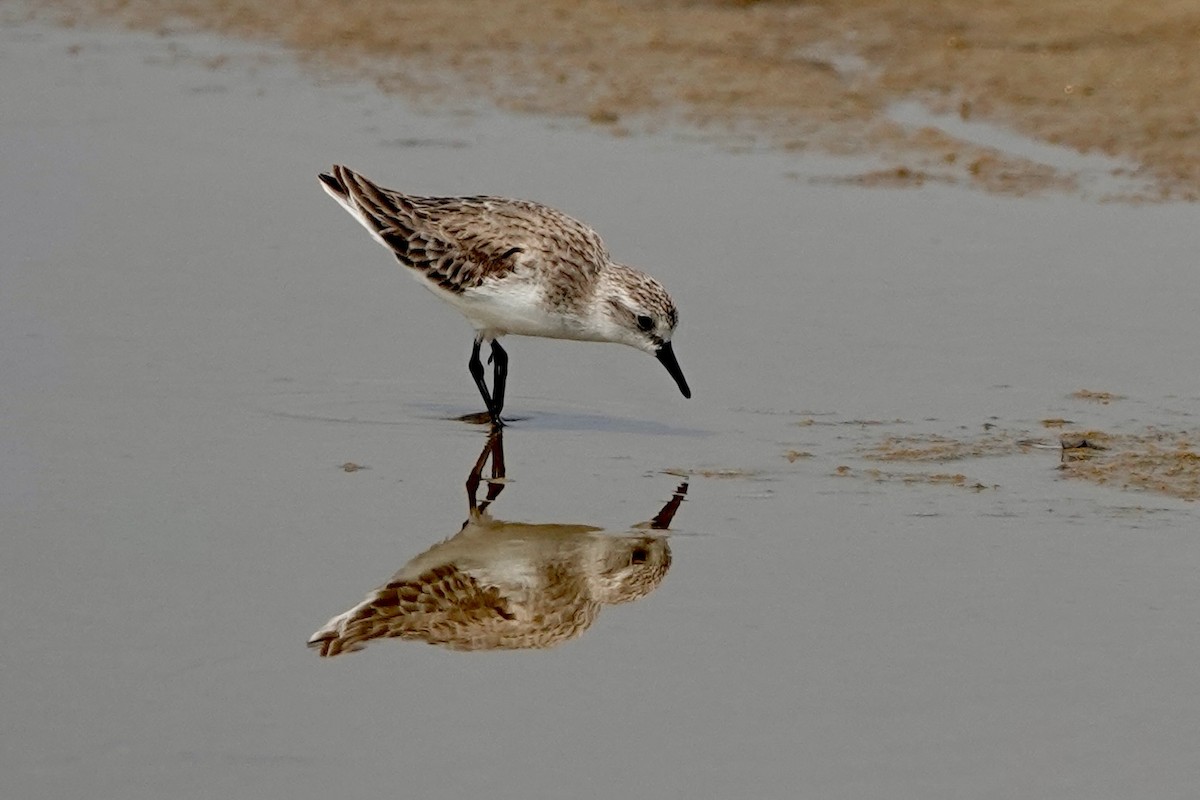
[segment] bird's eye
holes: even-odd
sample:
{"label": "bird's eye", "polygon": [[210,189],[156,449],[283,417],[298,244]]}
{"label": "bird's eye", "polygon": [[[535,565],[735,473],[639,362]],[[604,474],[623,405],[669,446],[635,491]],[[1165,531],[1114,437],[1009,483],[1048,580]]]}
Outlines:
{"label": "bird's eye", "polygon": [[648,332],[654,329],[654,321],[649,315],[638,315],[636,318],[636,323],[639,329],[643,332]]}
{"label": "bird's eye", "polygon": [[631,555],[631,563],[636,565],[645,563],[648,557],[648,553],[646,549],[638,547],[632,550]]}

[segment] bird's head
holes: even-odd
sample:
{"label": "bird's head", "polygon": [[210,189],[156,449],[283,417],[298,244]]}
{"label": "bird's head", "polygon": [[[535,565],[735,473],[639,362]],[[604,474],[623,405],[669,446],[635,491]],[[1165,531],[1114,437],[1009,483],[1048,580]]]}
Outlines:
{"label": "bird's head", "polygon": [[610,267],[610,278],[607,282],[605,297],[600,309],[607,340],[629,345],[655,356],[675,380],[684,397],[691,398],[691,392],[675,356],[671,340],[679,319],[677,309],[665,288],[655,279],[636,270],[620,265]]}
{"label": "bird's head", "polygon": [[658,587],[671,565],[671,550],[667,539],[660,535],[639,535],[617,536],[598,534],[591,544],[591,562],[587,572],[592,594],[597,601],[608,604],[622,603],[640,599]]}

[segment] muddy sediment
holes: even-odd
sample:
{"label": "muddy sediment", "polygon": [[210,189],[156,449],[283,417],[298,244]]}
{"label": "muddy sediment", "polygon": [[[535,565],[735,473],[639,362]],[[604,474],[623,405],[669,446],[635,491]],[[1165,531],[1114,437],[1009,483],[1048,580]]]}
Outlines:
{"label": "muddy sediment", "polygon": [[[868,461],[893,463],[931,463],[942,464],[986,457],[1025,454],[1044,457],[1047,451],[1059,450],[1059,469],[1064,476],[1124,490],[1144,491],[1191,501],[1200,499],[1200,454],[1195,431],[1148,426],[1143,429],[1129,432],[1072,428],[1053,438],[1022,430],[999,430],[976,436],[958,437],[943,435],[888,436],[865,447],[860,454]],[[916,472],[893,472],[872,468],[854,471],[847,467],[842,475],[857,475],[873,480],[893,479],[911,483],[946,483],[977,488],[962,475],[955,472],[951,481],[940,473]]]}
{"label": "muddy sediment", "polygon": [[638,2],[545,0],[492,3],[475,0],[300,0],[282,5],[261,0],[37,0],[30,7],[71,25],[110,19],[135,28],[165,31],[187,26],[280,42],[314,60],[374,78],[384,89],[435,103],[480,97],[518,111],[575,117],[619,133],[684,122],[721,141],[880,157],[887,166],[845,179],[872,186],[916,186],[932,181],[969,184],[1004,193],[1075,190],[1078,177],[1068,170],[962,139],[937,128],[898,123],[888,111],[899,100],[917,100],[931,111],[1002,124],[1044,142],[1126,159],[1131,166],[1112,170],[1138,179],[1146,190],[1111,196],[1121,200],[1200,199],[1200,162],[1193,156],[1200,129],[1200,6],[1180,0],[1146,3],[1098,0],[1084,7],[1068,0],[1022,0],[982,7],[967,0],[945,0],[933,5],[877,0],[809,2]]}

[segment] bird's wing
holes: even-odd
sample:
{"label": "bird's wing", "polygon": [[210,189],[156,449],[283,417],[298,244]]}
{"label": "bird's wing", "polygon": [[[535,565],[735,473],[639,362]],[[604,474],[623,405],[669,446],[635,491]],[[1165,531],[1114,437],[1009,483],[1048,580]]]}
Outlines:
{"label": "bird's wing", "polygon": [[481,630],[504,625],[515,618],[509,602],[496,586],[483,586],[475,577],[452,564],[443,564],[428,569],[415,578],[394,580],[374,591],[361,603],[343,614],[333,618],[310,638],[308,644],[326,657],[363,649],[370,640],[398,636],[445,644],[474,635]]}
{"label": "bird's wing", "polygon": [[556,271],[566,270],[565,278],[591,279],[608,260],[608,253],[600,237],[590,227],[554,209],[533,202],[486,196],[462,197],[424,197],[408,195],[381,187],[345,166],[334,166],[331,172],[320,176],[326,191],[363,224],[376,240],[394,252],[398,260],[448,291],[459,293],[523,267],[536,269],[553,265]]}

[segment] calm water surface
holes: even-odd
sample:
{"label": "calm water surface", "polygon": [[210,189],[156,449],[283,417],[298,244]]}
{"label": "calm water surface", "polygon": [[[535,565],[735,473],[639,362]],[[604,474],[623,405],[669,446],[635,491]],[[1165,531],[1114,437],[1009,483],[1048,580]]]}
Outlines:
{"label": "calm water surface", "polygon": [[[358,84],[326,84],[274,53],[210,38],[62,30],[27,24],[4,27],[0,52],[3,139],[0,286],[0,483],[2,664],[0,795],[17,798],[165,798],[349,796],[751,798],[1186,797],[1197,786],[1200,523],[1194,503],[1063,480],[1053,448],[943,464],[879,465],[864,454],[887,435],[979,436],[989,427],[1054,442],[1039,420],[1063,416],[1086,428],[1193,427],[1199,410],[1194,208],[1094,205],[1069,197],[998,199],[947,188],[874,192],[819,180],[863,165],[768,154],[733,154],[666,136],[615,139],[573,127],[467,109],[426,116]],[[489,510],[500,520],[628,532],[690,484],[670,526],[671,570],[643,599],[605,609],[582,635],[549,650],[464,653],[396,639],[326,661],[305,647],[307,636],[467,519],[465,484],[487,434],[452,417],[480,409],[466,369],[470,329],[399,269],[320,192],[315,175],[335,160],[414,193],[502,193],[546,201],[596,225],[618,259],[645,267],[672,288],[683,317],[675,348],[696,397],[686,402],[654,359],[619,346],[511,340],[505,490]],[[901,471],[964,474],[963,485],[904,479]],[[1125,396],[1105,406],[1068,397],[1084,387]]]}

